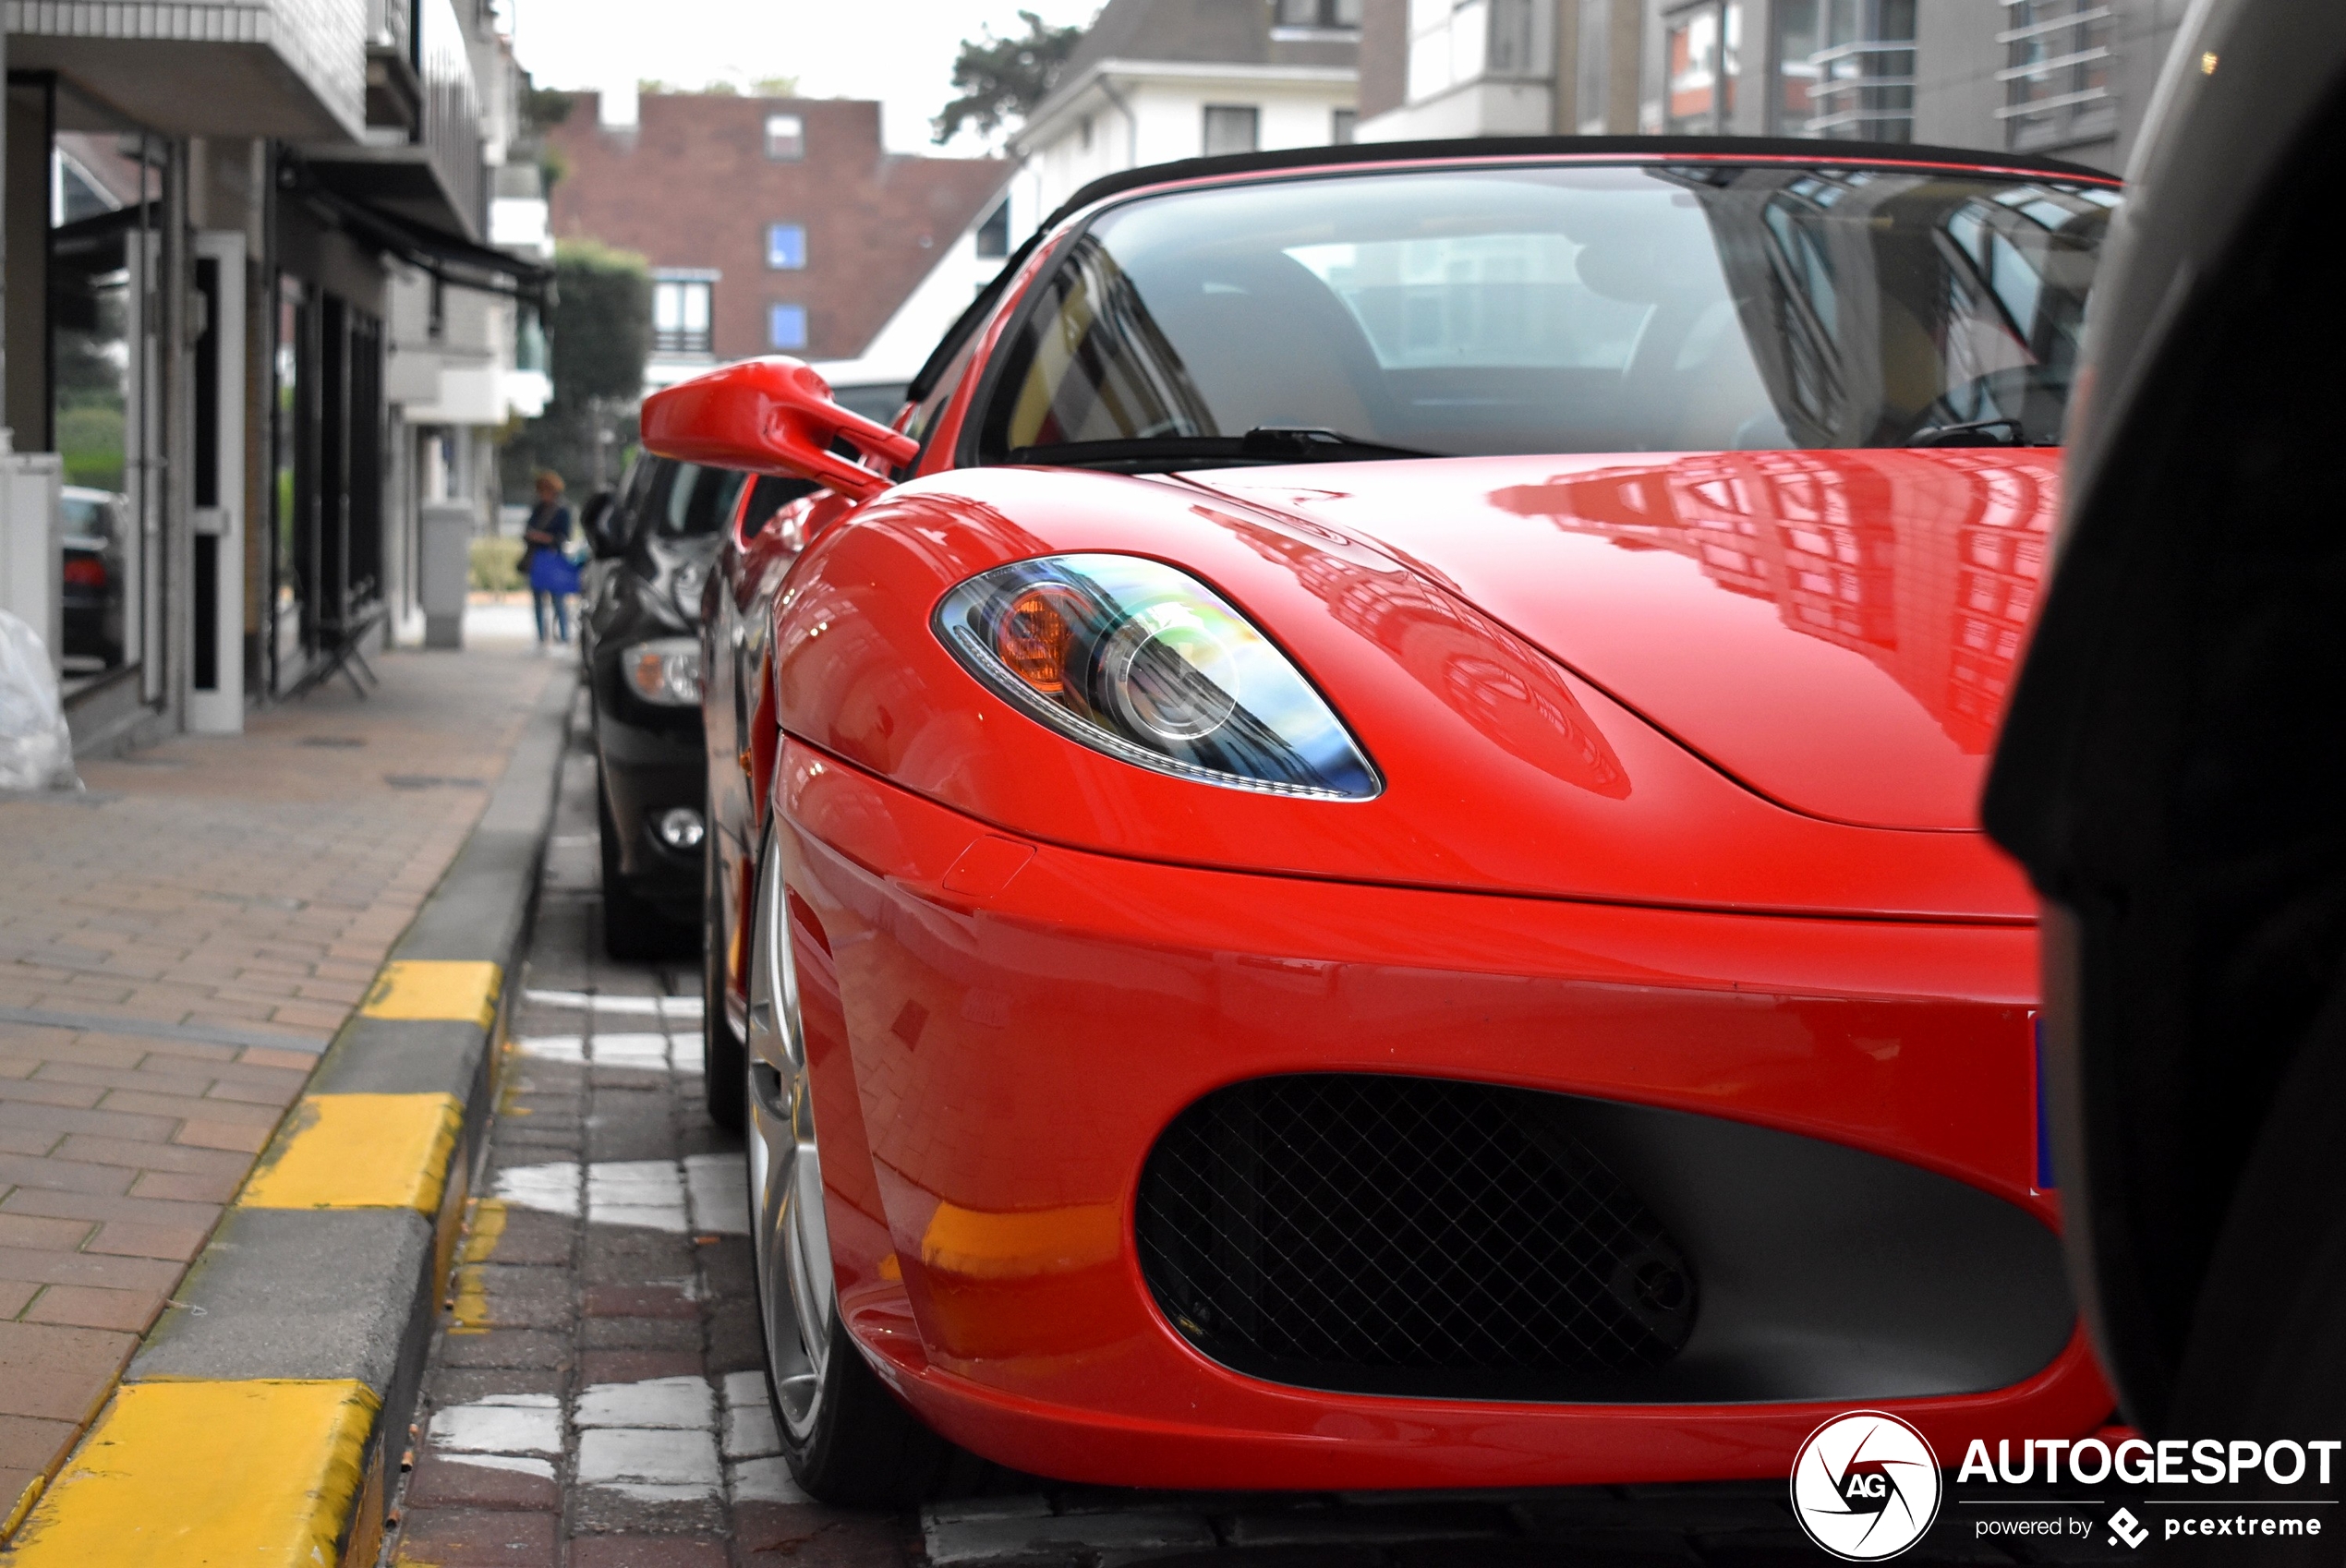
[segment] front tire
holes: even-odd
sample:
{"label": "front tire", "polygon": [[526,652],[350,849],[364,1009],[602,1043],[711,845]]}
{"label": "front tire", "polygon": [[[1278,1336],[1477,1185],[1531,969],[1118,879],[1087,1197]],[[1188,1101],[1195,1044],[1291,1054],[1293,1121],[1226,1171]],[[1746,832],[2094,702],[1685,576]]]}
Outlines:
{"label": "front tire", "polygon": [[756,1297],[766,1349],[768,1390],[785,1456],[799,1486],[812,1497],[834,1505],[887,1506],[914,1503],[937,1490],[954,1451],[911,1415],[871,1370],[838,1311],[795,974],[783,917],[780,864],[769,833],[758,867],[752,924],[749,1024],[744,1078]]}

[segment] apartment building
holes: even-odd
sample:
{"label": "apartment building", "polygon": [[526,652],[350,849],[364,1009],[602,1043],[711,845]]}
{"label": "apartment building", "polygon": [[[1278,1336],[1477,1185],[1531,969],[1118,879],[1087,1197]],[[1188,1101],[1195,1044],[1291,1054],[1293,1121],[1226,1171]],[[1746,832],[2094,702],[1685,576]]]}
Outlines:
{"label": "apartment building", "polygon": [[2187,0],[1362,0],[1360,138],[1368,141],[1515,134],[1732,134],[1921,142],[2057,155],[2098,167],[2121,169],[2131,152]]}
{"label": "apartment building", "polygon": [[182,729],[235,731],[250,705],[296,695],[345,648],[419,631],[425,585],[419,516],[430,502],[488,512],[492,428],[546,396],[532,300],[545,275],[526,187],[507,191],[517,75],[484,0],[179,0],[130,6],[86,0],[6,0],[5,427],[0,458],[0,603],[41,630],[59,668],[79,750],[133,746]]}
{"label": "apartment building", "polygon": [[[579,94],[546,141],[564,171],[550,196],[551,228],[558,238],[587,238],[646,256],[652,265],[654,335],[647,385],[663,386],[716,364],[770,352],[821,362],[840,383],[907,381],[928,347],[1000,262],[1003,250],[985,223],[1008,172],[1001,160],[922,157],[886,151],[877,102],[683,93]],[[864,357],[927,279],[936,298],[894,337],[926,342],[866,364]],[[895,412],[885,390],[874,389],[875,399]]]}
{"label": "apartment building", "polygon": [[1108,0],[1059,74],[1052,90],[1009,141],[1021,168],[1010,186],[1010,230],[1022,238],[1085,183],[1125,169],[1195,156],[1349,142],[1357,121],[1364,0]]}

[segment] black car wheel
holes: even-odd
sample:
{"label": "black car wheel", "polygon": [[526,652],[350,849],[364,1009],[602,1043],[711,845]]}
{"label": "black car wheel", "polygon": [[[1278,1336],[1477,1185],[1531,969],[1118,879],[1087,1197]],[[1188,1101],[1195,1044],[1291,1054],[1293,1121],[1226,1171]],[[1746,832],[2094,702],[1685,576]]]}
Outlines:
{"label": "black car wheel", "polygon": [[649,961],[676,956],[689,946],[676,924],[664,917],[654,904],[627,889],[621,869],[619,831],[609,798],[599,773],[598,785],[599,863],[605,952],[613,959],[632,962]]}
{"label": "black car wheel", "polygon": [[935,1491],[955,1452],[908,1412],[872,1371],[850,1336],[838,1308],[823,1202],[823,1188],[794,971],[783,923],[779,862],[768,837],[756,882],[744,1092],[748,1112],[748,1162],[755,1261],[754,1278],[767,1354],[769,1392],[786,1458],[800,1487],[821,1502],[840,1505],[894,1505],[914,1502]]}
{"label": "black car wheel", "polygon": [[710,826],[704,842],[703,929],[705,1092],[707,1113],[716,1126],[737,1134],[744,1130],[747,1093],[747,1060],[744,1043],[732,1024],[728,1004],[727,977],[731,935],[726,923],[713,795],[706,803],[704,821]]}

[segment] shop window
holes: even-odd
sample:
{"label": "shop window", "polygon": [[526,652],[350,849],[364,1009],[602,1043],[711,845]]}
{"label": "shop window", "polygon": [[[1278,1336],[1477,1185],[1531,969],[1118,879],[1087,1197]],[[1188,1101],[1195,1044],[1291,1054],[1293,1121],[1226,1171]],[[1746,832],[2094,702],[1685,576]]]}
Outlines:
{"label": "shop window", "polygon": [[[162,170],[140,154],[139,139],[65,132],[51,136],[47,289],[46,397],[21,413],[11,395],[20,444],[50,447],[61,457],[58,658],[67,699],[142,661],[142,651],[157,633],[151,598],[158,569],[154,539],[139,523],[157,504],[150,463],[158,431],[152,410],[155,322],[143,308],[161,254]],[[47,84],[15,83],[9,89],[14,135],[32,100],[46,100]],[[11,386],[28,370],[37,388],[44,370],[38,346],[21,357],[10,355]]]}
{"label": "shop window", "polygon": [[1705,4],[1674,12],[1665,19],[1665,129],[1671,134],[1723,134],[1731,129],[1740,63],[1741,6],[1737,0],[1706,0]]}
{"label": "shop window", "polygon": [[766,117],[764,128],[765,153],[768,159],[778,161],[798,161],[804,157],[804,129],[802,116],[794,115],[770,115]]}
{"label": "shop window", "polygon": [[777,303],[768,306],[769,346],[778,350],[795,350],[806,348],[809,340],[807,312],[804,305]]}
{"label": "shop window", "polygon": [[1252,105],[1208,105],[1203,110],[1203,146],[1205,156],[1252,151],[1259,147],[1259,108]]}

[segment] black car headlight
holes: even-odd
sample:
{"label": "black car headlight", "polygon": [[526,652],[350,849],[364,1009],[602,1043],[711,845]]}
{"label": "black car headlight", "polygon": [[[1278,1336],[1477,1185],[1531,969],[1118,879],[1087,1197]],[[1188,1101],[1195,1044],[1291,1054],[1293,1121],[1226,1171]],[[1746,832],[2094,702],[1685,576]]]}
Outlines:
{"label": "black car headlight", "polygon": [[674,637],[646,641],[623,649],[619,658],[630,687],[641,700],[658,706],[698,706],[702,697],[702,669],[700,645],[696,638]]}

